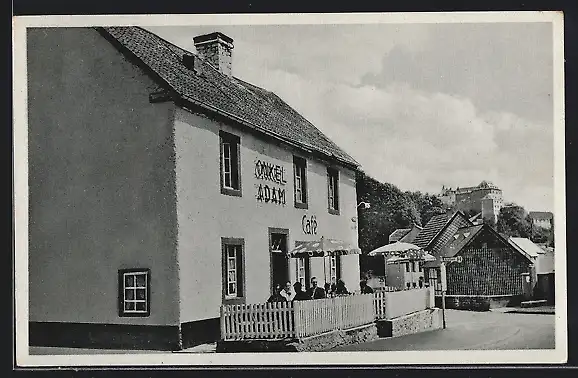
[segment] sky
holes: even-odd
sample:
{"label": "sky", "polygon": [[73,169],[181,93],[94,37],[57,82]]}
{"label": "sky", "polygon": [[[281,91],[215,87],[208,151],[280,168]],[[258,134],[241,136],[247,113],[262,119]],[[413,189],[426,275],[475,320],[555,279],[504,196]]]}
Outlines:
{"label": "sky", "polygon": [[522,205],[529,211],[554,211],[553,161],[553,54],[552,27],[551,23],[527,23],[414,24],[316,25],[243,25],[146,27],[151,31],[181,47],[194,52],[193,37],[218,30],[234,39],[233,75],[239,78],[274,92],[300,113],[360,163],[365,172],[380,181],[393,184],[402,190],[438,193],[442,187],[475,186],[485,179],[502,188],[504,199]]}

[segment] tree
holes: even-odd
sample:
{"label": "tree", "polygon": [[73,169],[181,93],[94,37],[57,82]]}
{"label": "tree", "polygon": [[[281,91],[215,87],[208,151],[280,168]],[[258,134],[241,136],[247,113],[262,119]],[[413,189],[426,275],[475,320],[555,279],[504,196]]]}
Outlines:
{"label": "tree", "polygon": [[361,250],[366,253],[389,242],[389,235],[395,230],[399,228],[406,228],[410,227],[414,224],[421,224],[420,214],[414,202],[394,185],[380,182],[374,179],[362,172],[359,172],[356,180],[358,203],[367,202],[372,206],[368,209],[358,210],[358,224],[359,242]]}
{"label": "tree", "polygon": [[495,230],[497,230],[497,223],[494,218],[495,217],[485,217],[487,218],[483,218],[483,223],[489,226]]}
{"label": "tree", "polygon": [[545,244],[550,247],[554,247],[554,229],[553,227],[549,229],[544,228],[537,226],[533,226],[532,231],[532,235],[531,240],[535,243]]}
{"label": "tree", "polygon": [[515,204],[510,206],[504,207],[500,210],[496,227],[498,232],[511,237],[517,237],[532,238],[532,224],[527,213],[523,207]]}
{"label": "tree", "polygon": [[421,222],[423,226],[434,216],[443,213],[448,210],[448,207],[442,203],[442,201],[435,195],[431,195],[427,193],[422,193],[419,191],[413,192],[407,191],[406,194],[415,204],[420,214]]}

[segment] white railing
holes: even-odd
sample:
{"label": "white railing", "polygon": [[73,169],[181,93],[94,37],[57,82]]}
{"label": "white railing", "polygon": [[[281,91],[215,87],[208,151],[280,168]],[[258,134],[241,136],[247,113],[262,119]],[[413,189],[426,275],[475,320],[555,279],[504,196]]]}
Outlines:
{"label": "white railing", "polygon": [[275,303],[270,303],[243,305],[223,305],[221,308],[221,333],[224,340],[261,339],[282,339],[295,337],[294,312],[293,302],[279,302]]}
{"label": "white railing", "polygon": [[343,330],[372,323],[375,319],[373,298],[372,294],[341,296],[317,300],[305,301],[299,301],[294,304],[296,332],[298,337],[305,337],[319,334],[335,330]]}
{"label": "white railing", "polygon": [[420,289],[414,289],[395,292],[390,292],[386,293],[386,298],[384,302],[385,308],[385,319],[390,319],[402,316],[429,308],[434,307],[431,298],[431,292],[430,288],[424,288]]}
{"label": "white railing", "polygon": [[371,294],[361,294],[344,296],[315,300],[244,305],[222,305],[221,310],[221,335],[224,340],[301,338],[316,335],[335,330],[344,330],[368,324],[380,319],[390,319],[434,307],[433,288],[424,288],[392,292],[382,291]]}
{"label": "white railing", "polygon": [[387,316],[386,310],[387,310],[386,304],[388,292],[382,291],[376,291],[374,294],[374,303],[375,315],[375,319],[385,319]]}

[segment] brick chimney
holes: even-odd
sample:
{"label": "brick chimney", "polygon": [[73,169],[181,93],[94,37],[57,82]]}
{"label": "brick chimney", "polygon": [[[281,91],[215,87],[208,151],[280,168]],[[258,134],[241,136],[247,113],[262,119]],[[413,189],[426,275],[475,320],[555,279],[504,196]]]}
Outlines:
{"label": "brick chimney", "polygon": [[193,39],[198,55],[204,60],[210,64],[222,73],[228,76],[232,76],[232,61],[233,39],[219,32],[212,33],[195,37]]}

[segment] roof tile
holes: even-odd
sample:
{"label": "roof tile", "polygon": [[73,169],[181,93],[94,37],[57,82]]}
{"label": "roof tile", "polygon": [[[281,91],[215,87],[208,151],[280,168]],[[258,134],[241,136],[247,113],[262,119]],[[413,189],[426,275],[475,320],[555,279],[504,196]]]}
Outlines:
{"label": "roof tile", "polygon": [[201,59],[199,59],[199,72],[187,69],[181,60],[184,54],[196,55],[170,43],[150,32],[138,27],[107,27],[102,29],[142,62],[182,98],[212,110],[217,110],[247,126],[285,141],[291,142],[306,150],[312,150],[343,163],[357,167],[359,164],[306,119],[273,93],[234,77],[230,77],[223,74]]}

